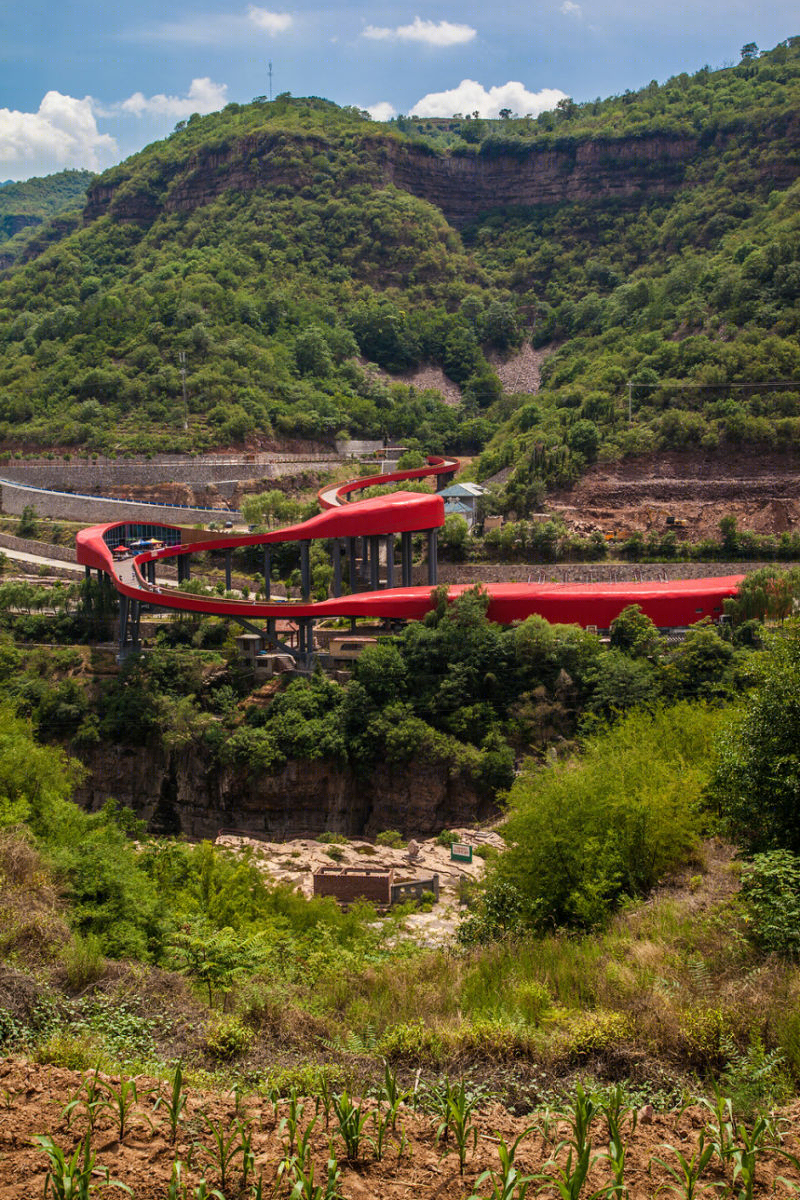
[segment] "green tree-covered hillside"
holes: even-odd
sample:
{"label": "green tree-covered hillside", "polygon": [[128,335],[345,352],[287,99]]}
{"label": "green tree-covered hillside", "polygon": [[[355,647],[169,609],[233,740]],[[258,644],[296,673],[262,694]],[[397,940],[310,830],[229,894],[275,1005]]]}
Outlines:
{"label": "green tree-covered hillside", "polygon": [[[329,439],[339,432],[406,439],[428,451],[484,451],[482,474],[512,465],[505,507],[526,512],[546,486],[576,477],[592,459],[669,447],[750,443],[795,449],[800,433],[800,352],[797,345],[800,39],[793,38],[764,54],[749,49],[739,66],[679,76],[636,92],[579,106],[567,101],[537,119],[370,122],[365,114],[316,99],[258,99],[188,123],[95,181],[83,217],[68,218],[29,248],[30,258],[0,279],[0,440],[9,446],[119,450],[196,449],[279,435]],[[524,171],[545,154],[564,164],[562,193],[532,206],[491,210],[483,199],[457,228],[444,216],[472,195],[464,179],[482,180],[480,196],[492,195],[493,172]],[[537,397],[505,395],[489,360],[517,349],[526,340],[549,352]],[[463,391],[459,408],[390,379],[423,363],[437,364]],[[179,355],[186,354],[188,403],[184,410]],[[586,193],[585,180],[611,178],[614,185]],[[450,159],[470,160],[448,175]]]}

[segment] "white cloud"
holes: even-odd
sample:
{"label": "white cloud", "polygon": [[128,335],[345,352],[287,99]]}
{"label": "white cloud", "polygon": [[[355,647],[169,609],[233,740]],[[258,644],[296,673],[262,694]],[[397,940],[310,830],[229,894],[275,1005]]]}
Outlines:
{"label": "white cloud", "polygon": [[288,13],[275,12],[250,3],[245,13],[199,14],[180,20],[163,22],[153,27],[125,34],[125,40],[165,41],[196,45],[233,45],[253,39],[254,29],[274,37],[285,32],[293,26],[293,17]]}
{"label": "white cloud", "polygon": [[135,93],[106,112],[106,116],[116,111],[137,116],[166,116],[172,118],[184,118],[196,112],[202,115],[221,109],[227,103],[227,85],[214,83],[209,77],[193,79],[187,95],[183,97],[159,94],[146,98],[142,92]]}
{"label": "white cloud", "polygon": [[560,7],[560,10],[563,15],[577,19],[582,19],[582,10],[580,5],[572,1],[574,0],[564,0]]}
{"label": "white cloud", "polygon": [[0,173],[24,178],[36,174],[47,174],[67,168],[84,168],[99,170],[117,160],[118,148],[114,138],[98,131],[93,101],[89,96],[79,99],[51,90],[44,97],[37,112],[29,113],[0,108]]}
{"label": "white cloud", "polygon": [[365,111],[369,113],[373,120],[381,122],[389,120],[397,114],[396,108],[389,102],[384,101],[371,105],[363,106]]}
{"label": "white cloud", "polygon": [[509,108],[515,114],[536,116],[540,113],[555,108],[559,100],[566,98],[566,94],[558,89],[543,89],[538,92],[529,92],[521,82],[510,81],[500,86],[487,89],[477,82],[465,78],[456,89],[426,95],[410,110],[410,114],[422,117],[449,117],[458,112],[471,113],[478,111],[479,115],[486,118],[498,118],[501,109]]}
{"label": "white cloud", "polygon": [[476,37],[476,30],[468,25],[452,23],[444,20],[437,22],[430,20],[424,20],[417,16],[411,24],[392,28],[385,27],[367,26],[363,32],[364,37],[374,40],[390,40],[413,41],[436,47],[446,47],[468,43]]}
{"label": "white cloud", "polygon": [[293,22],[291,15],[287,13],[276,13],[250,4],[248,11],[248,18],[253,25],[273,36],[284,32],[290,28]]}

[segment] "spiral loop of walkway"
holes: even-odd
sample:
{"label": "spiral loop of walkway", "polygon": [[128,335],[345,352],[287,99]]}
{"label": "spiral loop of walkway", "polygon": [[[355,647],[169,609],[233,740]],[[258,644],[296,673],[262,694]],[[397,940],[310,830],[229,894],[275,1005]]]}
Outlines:
{"label": "spiral loop of walkway", "polygon": [[[401,491],[361,500],[349,499],[360,490],[434,476],[439,487],[459,469],[459,460],[432,456],[422,468],[365,477],[322,489],[318,496],[322,512],[296,525],[262,533],[222,534],[157,523],[147,526],[129,521],[96,525],[80,531],[75,538],[78,562],[107,576],[121,600],[121,654],[126,650],[129,622],[134,625],[133,644],[138,642],[138,621],[142,606],[234,618],[251,626],[266,622],[266,634],[274,642],[275,621],[288,618],[299,622],[301,653],[311,655],[313,621],[329,617],[371,618],[381,620],[420,620],[433,606],[432,590],[437,582],[437,531],[444,523],[444,501],[437,493]],[[488,594],[488,618],[507,625],[537,613],[549,621],[606,629],[625,607],[636,603],[661,628],[685,627],[707,617],[720,618],[724,599],[735,595],[743,575],[663,582],[572,584],[544,583],[482,584]],[[230,590],[230,554],[236,547],[261,547],[264,557],[264,598],[251,600],[193,594],[180,588],[188,578],[192,553],[221,550],[226,555],[226,581]],[[285,542],[298,543],[301,563],[301,598],[294,602],[270,596],[270,548]],[[318,602],[310,599],[309,544],[319,538],[331,546],[334,571],[334,596]],[[412,584],[412,535],[423,533],[427,538],[427,585]],[[146,535],[163,544],[121,559],[114,557],[115,548]],[[159,562],[177,558],[178,588],[159,586],[156,573]],[[395,539],[400,535],[400,587],[396,586]],[[471,585],[450,585],[447,598],[453,599]],[[343,563],[347,566],[349,591],[344,586]]]}

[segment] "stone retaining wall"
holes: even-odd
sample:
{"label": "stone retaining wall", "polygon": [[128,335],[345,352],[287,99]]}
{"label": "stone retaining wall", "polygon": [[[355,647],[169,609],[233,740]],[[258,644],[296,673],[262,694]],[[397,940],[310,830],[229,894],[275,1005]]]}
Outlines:
{"label": "stone retaining wall", "polygon": [[257,455],[228,458],[196,457],[143,460],[113,459],[82,460],[66,462],[62,459],[0,463],[0,476],[15,482],[48,489],[87,493],[101,492],[132,486],[146,487],[170,483],[204,484],[258,479],[271,480],[304,471],[327,471],[340,460],[336,454],[313,456],[290,455],[278,456]]}
{"label": "stone retaining wall", "polygon": [[126,520],[151,523],[159,522],[176,525],[195,524],[228,519],[241,515],[232,511],[150,504],[133,501],[123,501],[94,496],[64,493],[20,484],[4,479],[0,483],[0,508],[7,514],[20,515],[27,504],[32,506],[38,515],[90,524]]}
{"label": "stone retaining wall", "polygon": [[73,562],[77,561],[75,549],[68,546],[62,546],[18,537],[5,533],[0,532],[0,547],[16,550],[24,553],[33,554],[38,556],[62,561]]}

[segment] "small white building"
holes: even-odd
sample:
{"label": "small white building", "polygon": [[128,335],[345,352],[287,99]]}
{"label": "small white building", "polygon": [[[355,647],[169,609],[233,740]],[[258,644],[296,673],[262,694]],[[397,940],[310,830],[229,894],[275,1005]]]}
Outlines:
{"label": "small white building", "polygon": [[454,483],[438,493],[444,498],[445,515],[455,514],[463,516],[471,529],[477,518],[477,506],[479,497],[485,494],[487,489],[475,483]]}

